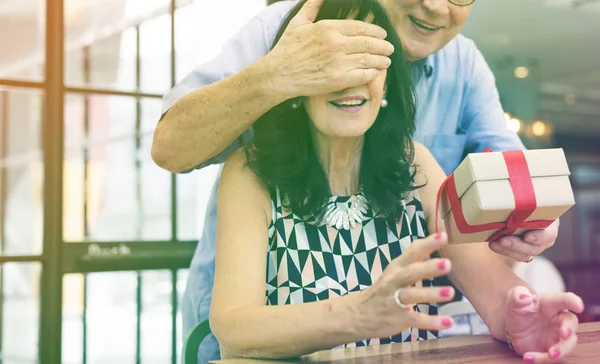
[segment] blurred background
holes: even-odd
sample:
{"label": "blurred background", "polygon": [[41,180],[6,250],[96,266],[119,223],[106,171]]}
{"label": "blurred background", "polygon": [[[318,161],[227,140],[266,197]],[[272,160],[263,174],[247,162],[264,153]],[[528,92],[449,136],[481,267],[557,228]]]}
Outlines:
{"label": "blurred background", "polygon": [[[153,165],[150,155],[153,128],[160,117],[161,96],[194,67],[215,57],[223,43],[268,3],[263,0],[0,0],[0,363],[178,363],[182,344],[179,306],[196,240],[202,231],[205,208],[216,171],[213,166],[190,174],[174,176]],[[529,148],[562,147],[566,151],[577,205],[562,218],[559,240],[546,256],[559,273],[565,288],[584,297],[587,309],[581,321],[600,320],[600,196],[600,16],[600,0],[477,0],[464,34],[475,40],[493,69],[506,113],[506,127],[518,133]]]}

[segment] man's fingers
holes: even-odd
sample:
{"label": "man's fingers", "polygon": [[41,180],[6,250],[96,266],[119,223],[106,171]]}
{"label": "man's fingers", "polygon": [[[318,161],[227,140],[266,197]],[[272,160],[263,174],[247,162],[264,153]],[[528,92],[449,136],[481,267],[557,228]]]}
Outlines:
{"label": "man's fingers", "polygon": [[510,251],[519,256],[536,256],[540,254],[544,249],[544,247],[532,244],[526,242],[518,236],[507,236],[501,238],[496,242],[492,242],[493,245],[497,245],[499,251]]}
{"label": "man's fingers", "polygon": [[364,69],[379,69],[381,70],[389,68],[391,64],[391,60],[387,57],[382,56],[378,56],[366,53],[360,54],[354,54],[347,57],[351,69],[363,68]]}
{"label": "man's fingers", "polygon": [[347,54],[363,54],[365,53],[375,55],[385,56],[389,56],[394,53],[394,46],[390,43],[384,40],[379,39],[371,37],[363,36],[357,36],[355,37],[350,37],[346,39],[344,50]]}
{"label": "man's fingers", "polygon": [[308,0],[301,9],[291,22],[295,25],[313,23],[316,19],[320,10],[321,6],[324,4],[325,0]]}
{"label": "man's fingers", "polygon": [[368,23],[363,21],[357,20],[328,20],[327,23],[331,25],[337,29],[341,34],[352,37],[359,36],[372,37],[381,39],[385,39],[387,36],[387,32],[382,28],[376,25]]}
{"label": "man's fingers", "polygon": [[528,262],[531,256],[535,256],[535,254],[527,254],[520,251],[517,251],[512,248],[507,246],[507,244],[501,244],[498,242],[491,242],[488,244],[490,249],[496,253],[513,259],[519,262]]}
{"label": "man's fingers", "polygon": [[374,80],[378,76],[380,71],[376,69],[354,69],[346,74],[339,87],[337,88],[340,90],[346,89],[363,85],[367,84]]}
{"label": "man's fingers", "polygon": [[289,25],[295,27],[308,24],[313,23],[317,17],[321,7],[326,0],[308,0],[301,9],[295,17],[291,20]]}
{"label": "man's fingers", "polygon": [[558,235],[558,231],[560,223],[560,220],[556,220],[549,226],[545,229],[541,230],[534,230],[527,232],[524,236],[524,240],[529,243],[535,245],[548,247],[553,245]]}

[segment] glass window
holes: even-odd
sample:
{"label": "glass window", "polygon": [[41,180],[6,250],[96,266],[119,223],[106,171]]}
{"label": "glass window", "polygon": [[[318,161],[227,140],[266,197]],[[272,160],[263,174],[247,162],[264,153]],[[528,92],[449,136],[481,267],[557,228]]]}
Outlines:
{"label": "glass window", "polygon": [[[136,336],[137,314],[136,296],[137,276],[136,272],[121,272],[117,273],[109,273],[89,274],[87,279],[88,283],[87,292],[88,297],[87,318],[88,340],[87,349],[88,363],[102,362],[119,363],[135,363],[136,351]],[[75,343],[81,343],[78,339]]]}
{"label": "glass window", "polygon": [[172,334],[173,336],[172,323],[173,311],[171,303],[171,295],[173,291],[171,271],[151,271],[142,273],[142,306],[141,329],[141,357],[143,363],[166,363],[170,362],[172,351]]}
{"label": "glass window", "polygon": [[0,266],[0,280],[2,296],[2,310],[0,314],[2,333],[1,348],[2,362],[12,364],[37,362],[39,330],[39,302],[40,263],[7,263]]}
{"label": "glass window", "polygon": [[[192,69],[209,61],[219,54],[224,43],[235,34],[253,17],[266,7],[266,0],[220,0],[218,1],[195,1],[192,5],[182,8],[176,12],[175,23],[176,74],[177,80],[183,79]],[[178,0],[179,5],[186,0]]]}
{"label": "glass window", "polygon": [[41,103],[41,97],[39,92],[33,91],[9,90],[11,91],[0,91],[0,154],[0,192],[0,207],[2,207],[4,238],[0,243],[0,249],[2,254],[40,254],[42,249],[42,199],[43,165],[40,147],[41,125],[40,119]]}
{"label": "glass window", "polygon": [[[38,81],[42,81],[45,62],[45,1],[5,1],[0,3],[0,48],[2,52],[0,59],[0,78]],[[18,38],[14,36],[18,33]]]}
{"label": "glass window", "polygon": [[[138,275],[132,272],[124,273],[87,274],[87,318],[86,322],[87,336],[87,363],[111,360],[115,362],[135,362],[136,349],[137,299]],[[172,275],[171,271],[147,271],[140,273],[141,291],[141,305],[139,349],[141,361],[145,363],[169,363],[172,353],[172,319],[173,311],[171,302],[173,289]],[[84,340],[84,276],[80,274],[72,274],[64,277],[63,312],[63,363],[82,363]],[[187,276],[187,269],[176,273],[177,302],[181,302]],[[180,357],[181,345],[181,317],[178,309],[176,338],[177,348],[176,355]]]}

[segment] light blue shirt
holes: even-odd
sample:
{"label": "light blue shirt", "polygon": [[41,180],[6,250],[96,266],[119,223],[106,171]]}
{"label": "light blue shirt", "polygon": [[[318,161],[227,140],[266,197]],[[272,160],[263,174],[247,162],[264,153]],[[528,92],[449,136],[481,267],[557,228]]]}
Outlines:
{"label": "light blue shirt", "polygon": [[[451,174],[468,152],[481,152],[488,147],[496,151],[525,149],[516,133],[508,131],[493,74],[474,42],[459,34],[455,39],[439,51],[426,59],[412,64],[412,73],[417,99],[417,114],[415,139],[427,146],[447,174]],[[226,43],[221,53],[213,60],[195,69],[163,98],[163,114],[184,95],[234,74],[265,55],[270,49],[279,26],[296,1],[283,1],[270,6],[254,18]],[[207,209],[204,230],[191,265],[188,283],[182,304],[184,337],[195,325],[208,318],[213,284],[216,229],[216,199],[217,185],[215,187]],[[230,153],[250,140],[253,131],[249,130],[223,152],[199,167],[223,163]],[[202,342],[199,358],[202,362],[218,358],[218,345],[214,337],[210,336]]]}

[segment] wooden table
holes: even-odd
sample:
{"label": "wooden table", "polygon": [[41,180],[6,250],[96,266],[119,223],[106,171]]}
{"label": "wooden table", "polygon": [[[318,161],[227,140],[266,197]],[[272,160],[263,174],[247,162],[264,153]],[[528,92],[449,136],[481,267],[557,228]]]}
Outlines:
{"label": "wooden table", "polygon": [[[334,363],[371,364],[396,363],[405,364],[409,363],[430,364],[457,364],[478,363],[493,364],[524,363],[522,358],[509,351],[507,345],[496,341],[487,335],[479,335],[475,336],[464,336],[410,343],[383,345],[376,347],[358,348],[318,352],[295,361],[269,361],[242,359],[232,359],[213,362],[217,364],[262,364],[317,363]],[[564,360],[562,364],[600,364],[600,322],[580,324],[578,335],[578,345],[575,351]]]}

